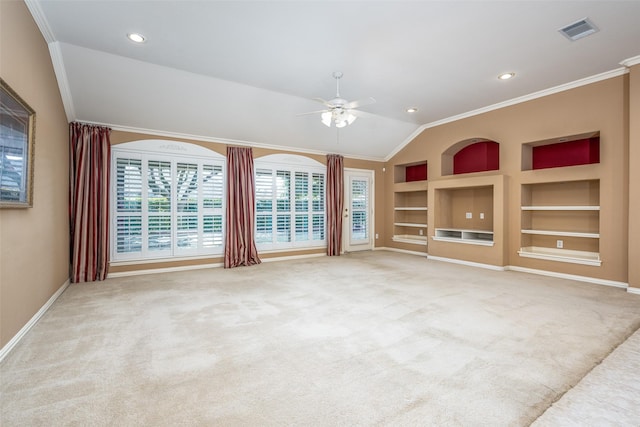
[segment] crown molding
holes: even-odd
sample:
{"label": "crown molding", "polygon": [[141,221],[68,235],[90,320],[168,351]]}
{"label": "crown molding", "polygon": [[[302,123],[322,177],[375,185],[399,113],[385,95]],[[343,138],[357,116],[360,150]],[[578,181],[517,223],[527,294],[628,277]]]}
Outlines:
{"label": "crown molding", "polygon": [[384,158],[384,162],[388,161],[401,151],[405,147],[419,135],[422,131],[426,129],[428,125],[421,125],[415,130],[400,144],[390,153]]}
{"label": "crown molding", "polygon": [[[460,120],[521,103],[591,84],[604,80],[620,76],[628,73],[628,69],[623,67],[595,75],[564,84],[505,101],[453,116],[426,124],[421,126],[386,157],[384,161],[388,161],[407,145],[424,130]],[[640,56],[625,61],[625,66],[628,61],[636,60],[640,64]]]}
{"label": "crown molding", "polygon": [[76,115],[70,88],[63,59],[61,48],[59,42],[53,42],[48,44],[51,59],[63,104],[64,109],[67,117],[68,122],[72,122],[76,120]]}
{"label": "crown molding", "polygon": [[55,41],[54,35],[42,9],[39,0],[24,0],[25,3],[34,20],[45,40],[47,44],[51,43]]}
{"label": "crown molding", "polygon": [[629,67],[634,66],[640,64],[640,55],[633,57],[623,60],[625,61],[620,62],[620,65],[622,65],[625,67]]}
{"label": "crown molding", "polygon": [[[318,150],[302,149],[294,147],[268,144],[256,142],[223,138],[198,135],[175,132],[157,130],[125,126],[115,124],[89,121],[85,122],[97,125],[110,127],[112,130],[172,138],[192,140],[196,141],[231,145],[240,146],[244,146],[296,153],[318,155],[325,156],[332,153]],[[384,162],[383,158],[374,157],[358,156],[343,154],[344,158],[380,162]]]}

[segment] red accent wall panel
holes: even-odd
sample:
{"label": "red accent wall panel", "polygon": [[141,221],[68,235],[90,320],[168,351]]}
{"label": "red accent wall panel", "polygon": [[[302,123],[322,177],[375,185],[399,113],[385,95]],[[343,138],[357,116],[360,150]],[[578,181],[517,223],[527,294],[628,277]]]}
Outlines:
{"label": "red accent wall panel", "polygon": [[470,145],[462,149],[455,154],[453,158],[453,174],[459,174],[495,170],[499,170],[499,144],[492,141],[482,141]]}
{"label": "red accent wall panel", "polygon": [[407,182],[427,180],[427,164],[427,163],[410,166],[405,167],[405,181]]}
{"label": "red accent wall panel", "polygon": [[570,166],[598,163],[600,162],[599,141],[599,136],[593,138],[533,147],[532,150],[532,169],[539,169]]}

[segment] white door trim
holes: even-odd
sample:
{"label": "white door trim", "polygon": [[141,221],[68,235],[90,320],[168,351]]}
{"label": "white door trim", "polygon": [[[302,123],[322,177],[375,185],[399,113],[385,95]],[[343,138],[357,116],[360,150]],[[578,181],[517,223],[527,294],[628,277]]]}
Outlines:
{"label": "white door trim", "polygon": [[[347,252],[363,250],[373,250],[375,245],[375,194],[375,171],[367,169],[344,168],[344,193],[345,191],[343,214],[343,228],[342,253]],[[350,247],[350,216],[345,218],[345,214],[344,209],[346,209],[350,200],[350,189],[349,185],[351,176],[356,176],[369,178],[369,241],[369,245],[357,245],[357,247]]]}

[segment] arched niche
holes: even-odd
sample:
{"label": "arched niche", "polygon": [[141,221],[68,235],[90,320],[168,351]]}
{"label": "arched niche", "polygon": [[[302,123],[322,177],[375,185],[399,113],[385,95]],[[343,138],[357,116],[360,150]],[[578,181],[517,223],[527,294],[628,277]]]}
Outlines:
{"label": "arched niche", "polygon": [[496,170],[500,169],[499,158],[499,143],[483,138],[473,138],[460,141],[449,147],[442,155],[442,176]]}

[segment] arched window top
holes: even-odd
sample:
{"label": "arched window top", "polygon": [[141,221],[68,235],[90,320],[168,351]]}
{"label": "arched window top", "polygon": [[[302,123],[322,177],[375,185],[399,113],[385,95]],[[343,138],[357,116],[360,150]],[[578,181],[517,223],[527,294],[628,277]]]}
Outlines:
{"label": "arched window top", "polygon": [[260,164],[266,163],[275,164],[284,164],[294,166],[305,167],[318,168],[322,168],[326,167],[326,165],[306,156],[291,154],[272,154],[253,159]]}
{"label": "arched window top", "polygon": [[184,156],[215,159],[220,160],[225,158],[225,156],[215,151],[196,144],[179,141],[152,139],[140,140],[123,143],[112,146],[112,150],[122,151],[150,153],[151,152],[159,154]]}

